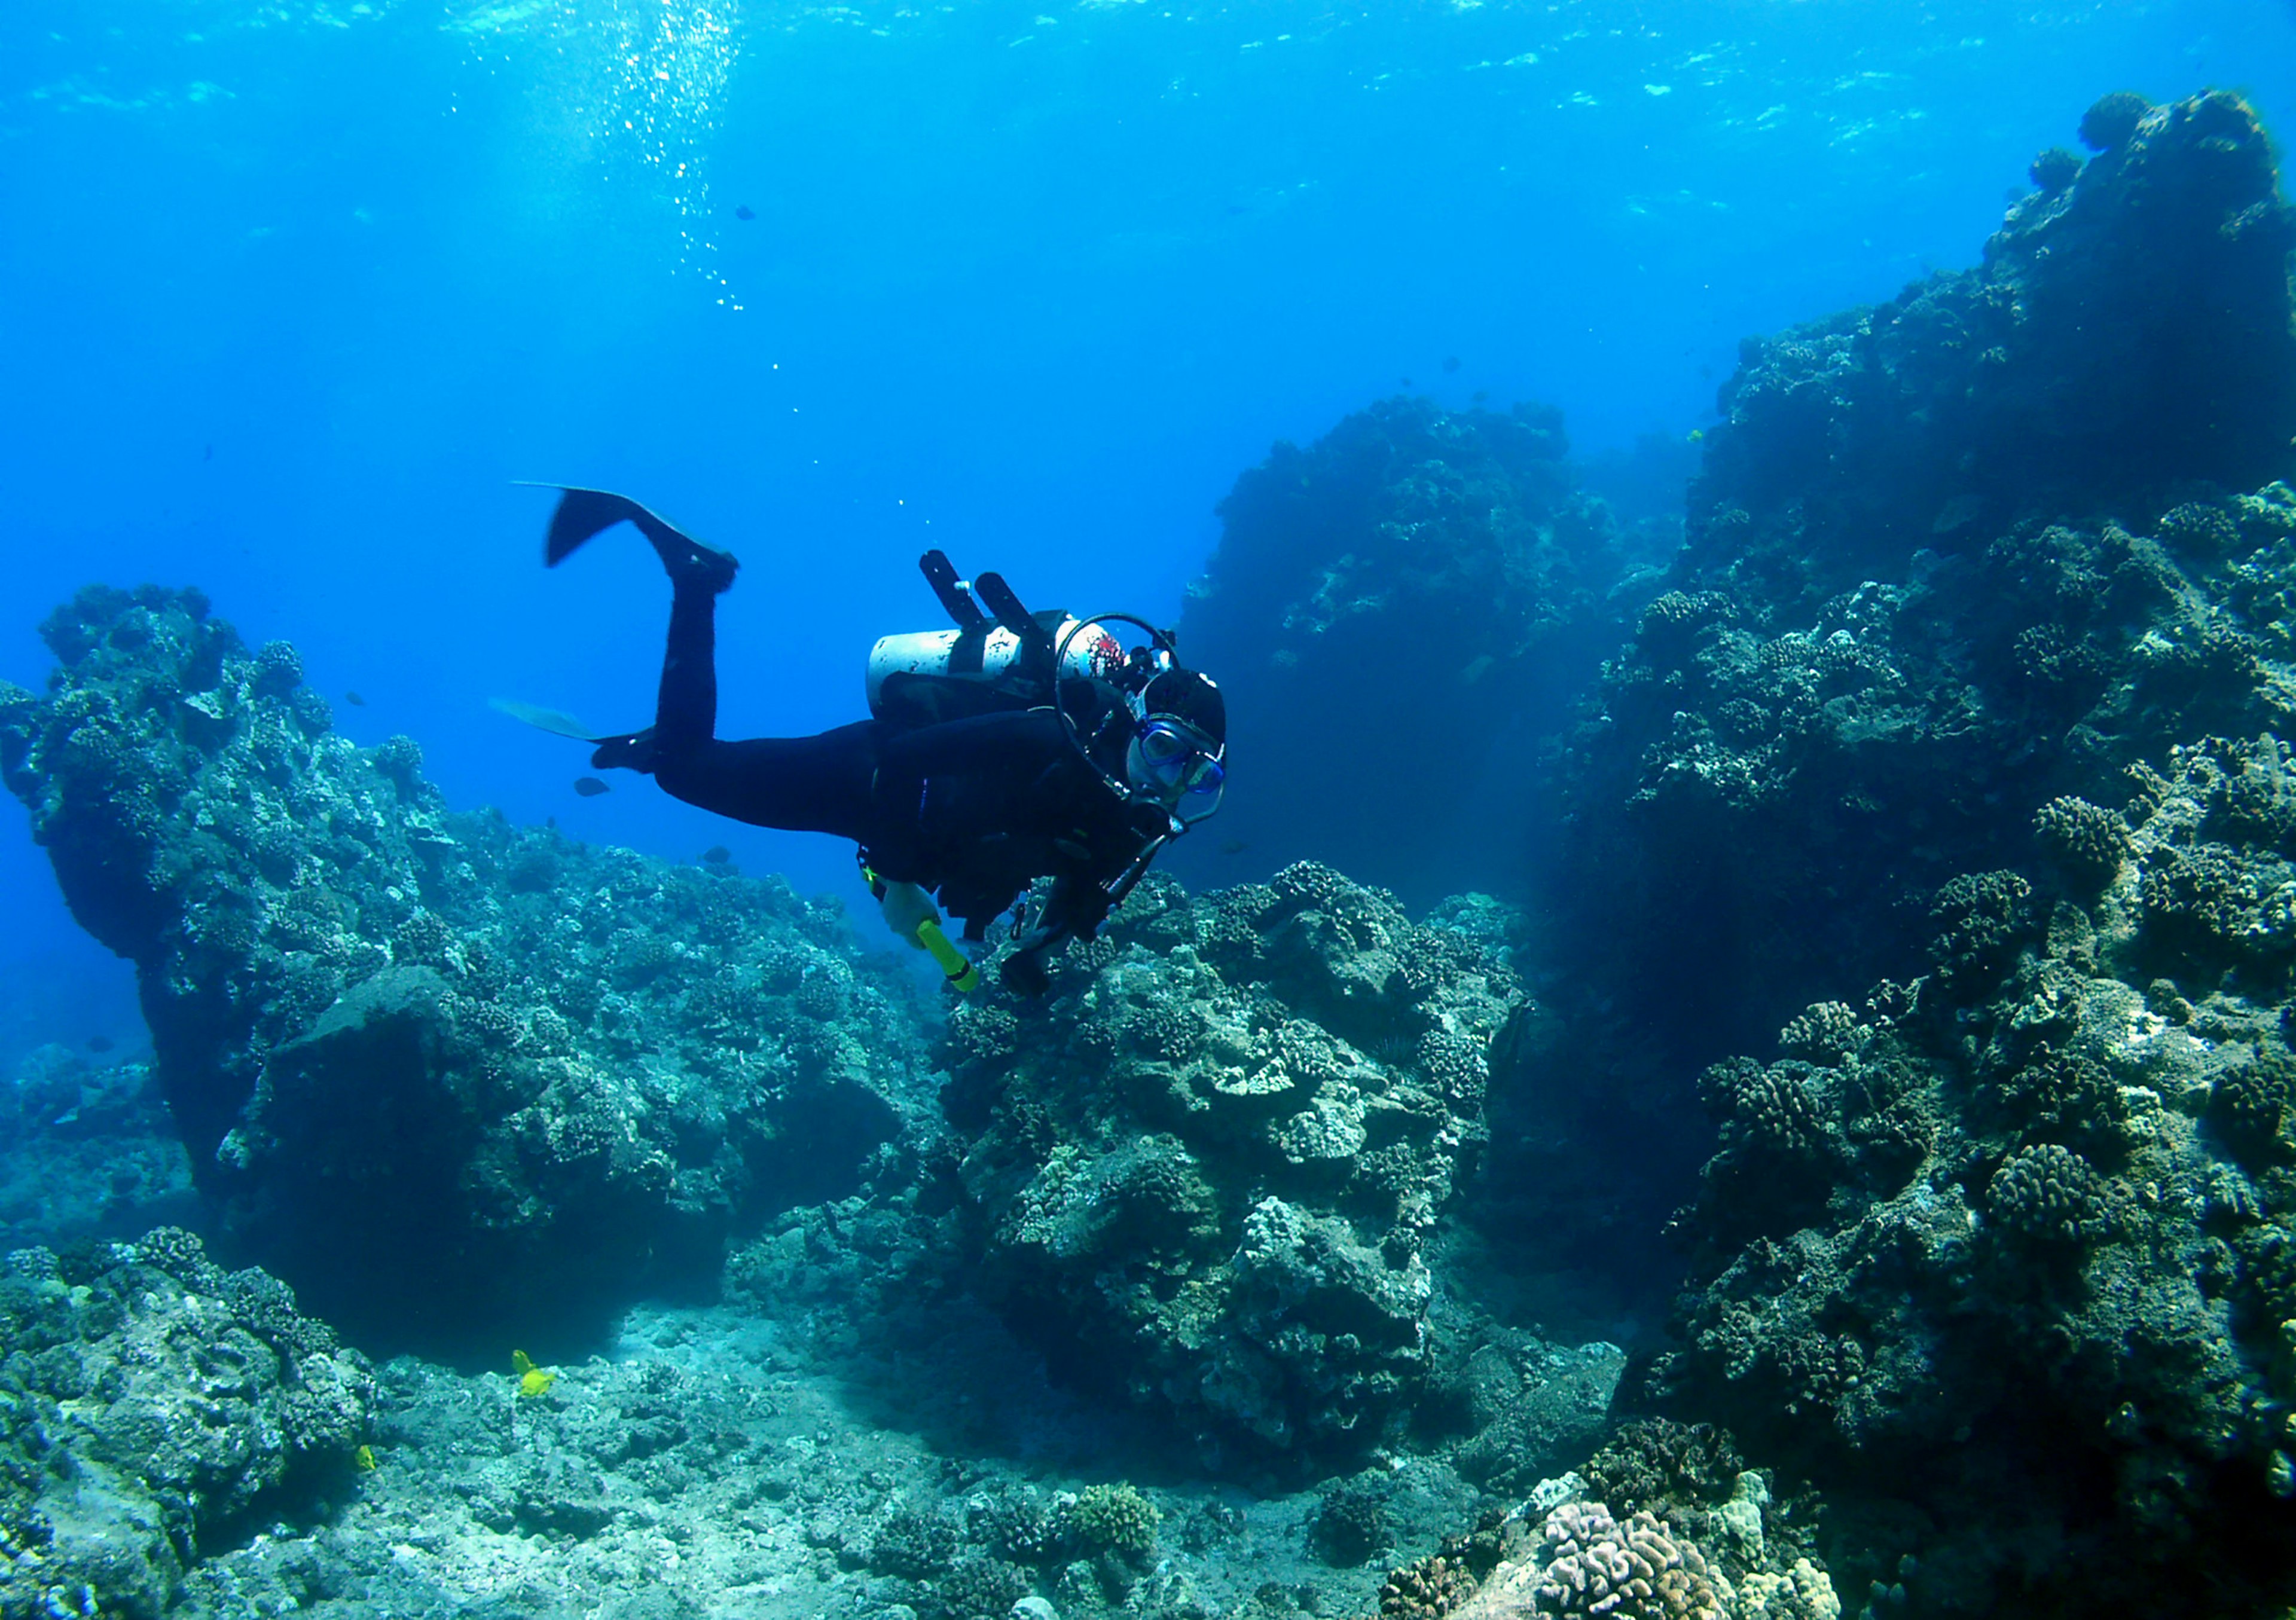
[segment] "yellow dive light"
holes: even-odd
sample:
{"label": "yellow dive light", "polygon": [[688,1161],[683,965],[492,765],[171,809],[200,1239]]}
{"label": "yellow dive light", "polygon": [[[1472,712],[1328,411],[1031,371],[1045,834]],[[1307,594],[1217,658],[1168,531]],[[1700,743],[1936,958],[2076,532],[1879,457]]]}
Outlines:
{"label": "yellow dive light", "polygon": [[928,920],[919,924],[914,938],[942,969],[950,985],[959,992],[969,992],[976,988],[980,981],[978,969],[946,935],[938,920]]}
{"label": "yellow dive light", "polygon": [[884,880],[865,863],[860,869],[891,930],[914,946],[926,951],[942,970],[950,986],[960,992],[972,992],[980,983],[979,970],[945,934],[937,905],[921,887],[913,883]]}

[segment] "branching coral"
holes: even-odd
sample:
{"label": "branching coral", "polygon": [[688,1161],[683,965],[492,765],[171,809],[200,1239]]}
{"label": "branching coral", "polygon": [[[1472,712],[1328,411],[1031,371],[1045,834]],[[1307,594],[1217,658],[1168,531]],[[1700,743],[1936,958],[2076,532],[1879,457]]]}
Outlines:
{"label": "branching coral", "polygon": [[2075,796],[2062,796],[2046,803],[2035,814],[2034,830],[2042,846],[2077,887],[2087,891],[2101,887],[2115,875],[2128,850],[2129,831],[2121,815]]}
{"label": "branching coral", "polygon": [[1081,1492],[1066,1514],[1070,1531],[1078,1544],[1095,1552],[1103,1551],[1135,1559],[1144,1558],[1155,1548],[1161,1516],[1158,1507],[1129,1484],[1092,1485]]}
{"label": "branching coral", "polygon": [[1662,1418],[1637,1420],[1626,1424],[1580,1469],[1590,1497],[1629,1512],[1662,1505],[1671,1498],[1703,1504],[1726,1498],[1745,1464],[1726,1433],[1710,1424],[1684,1424]]}

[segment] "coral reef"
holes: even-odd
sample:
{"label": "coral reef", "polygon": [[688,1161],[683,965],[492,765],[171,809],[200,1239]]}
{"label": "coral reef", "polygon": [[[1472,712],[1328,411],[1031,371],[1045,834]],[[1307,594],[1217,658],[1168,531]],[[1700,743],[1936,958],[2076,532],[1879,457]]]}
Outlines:
{"label": "coral reef", "polygon": [[[2286,210],[2252,116],[2226,94],[2159,107],[2119,93],[2040,160],[1979,268],[1747,348],[1664,589],[1562,471],[1554,420],[1383,405],[1240,480],[1188,650],[1286,730],[1250,740],[1274,786],[1262,803],[1375,872],[1456,874],[1447,829],[1328,796],[1332,749],[1384,732],[1454,758],[1524,732],[1520,691],[1554,689],[1622,613],[1635,623],[1567,761],[1574,874],[1551,917],[1466,897],[1412,922],[1394,899],[1309,863],[1210,896],[1152,878],[1032,1003],[984,992],[948,1019],[939,1096],[910,994],[787,890],[448,814],[406,737],[365,752],[339,738],[285,642],[249,651],[193,593],[90,591],[45,626],[61,666],[45,697],[0,686],[0,762],[86,926],[135,961],[184,1160],[135,1159],[128,1184],[0,1206],[57,1246],[18,1252],[0,1286],[0,1609],[23,1613],[348,1611],[683,1615],[734,1607],[955,1619],[1360,1613],[1374,1556],[1402,1558],[1376,1598],[1390,1620],[1583,1616],[1840,1620],[1837,1578],[1885,1614],[2278,1612],[2296,1593],[2296,388]],[[1648,1262],[1646,1202],[1695,1186],[1672,1223],[1688,1272],[1662,1348],[1555,1345],[1488,1300]],[[18,1164],[77,1173],[73,1130],[149,1137],[147,1076],[45,1053],[17,1083]],[[104,1240],[177,1189],[187,1162],[221,1234],[375,1341],[488,1351],[483,1377],[399,1359],[375,1379],[264,1271],[223,1272],[182,1231]],[[636,1310],[611,1360],[552,1353],[544,1330],[713,1274],[732,1234],[721,1311]],[[1265,1493],[1119,1483],[1119,1467],[1179,1453]],[[1401,681],[1379,650],[1400,627],[1460,658]]]}
{"label": "coral reef", "polygon": [[1526,1000],[1512,977],[1471,937],[1407,920],[1390,897],[1304,863],[1275,880],[1193,900],[1168,880],[1144,883],[1095,943],[1060,960],[1053,994],[1039,1004],[986,997],[960,1003],[951,1019],[945,1108],[963,1142],[961,1175],[986,1297],[1076,1377],[1171,1411],[1210,1445],[1325,1461],[1370,1447],[1408,1412],[1425,1377],[1432,1277],[1422,1249],[1482,1138],[1480,1105],[1491,1048]]}
{"label": "coral reef", "polygon": [[[1283,442],[1222,501],[1223,536],[1204,575],[1192,585],[1179,633],[1187,658],[1218,676],[1227,693],[1236,757],[1252,760],[1253,792],[1233,796],[1219,824],[1222,839],[1315,858],[1426,904],[1458,887],[1460,846],[1482,847],[1511,866],[1512,806],[1526,789],[1532,733],[1550,733],[1622,626],[1627,607],[1611,598],[1634,549],[1603,502],[1577,491],[1559,413],[1547,407],[1445,413],[1425,400],[1395,398],[1349,416],[1306,449]],[[1370,738],[1382,739],[1450,786],[1439,806],[1424,794],[1353,790],[1333,773],[1333,761],[1356,758]],[[1193,880],[1233,881],[1237,866],[1181,846],[1172,869]],[[1660,556],[1677,539],[1670,528],[1640,549]]]}
{"label": "coral reef", "polygon": [[1549,1514],[1543,1526],[1542,1570],[1533,1594],[1538,1614],[1617,1616],[1625,1620],[1716,1620],[1721,1611],[1702,1554],[1693,1543],[1676,1542],[1648,1512],[1636,1512],[1621,1525],[1600,1502],[1564,1504]]}
{"label": "coral reef", "polygon": [[[1726,1423],[1745,1449],[1816,1482],[1830,1516],[1805,1547],[1888,1613],[2136,1612],[2267,1612],[2295,1597],[2284,1552],[2296,1531],[2285,1321],[2296,1319],[2288,1008],[2296,1001],[2296,784],[2289,757],[2295,495],[2296,357],[2290,292],[2291,219],[2253,115],[2229,94],[2161,106],[2109,96],[2084,119],[2085,167],[2054,154],[1970,273],[1931,277],[1890,301],[1748,345],[1693,497],[1687,546],[1602,687],[1568,765],[1574,845],[1561,903],[1578,956],[1542,987],[1567,1027],[1533,1068],[1494,1072],[1495,1121],[1513,1085],[1590,1072],[1604,1081],[1562,1138],[1586,1142],[1604,1114],[1660,1120],[1690,1071],[1717,1133],[1693,1203],[1672,1223],[1691,1259],[1677,1338],[1625,1392],[1682,1423]],[[1775,1559],[1739,1605],[1784,1613],[1810,1600]]]}
{"label": "coral reef", "polygon": [[[2068,180],[2056,153],[2042,190],[2013,207],[1977,270],[1931,276],[1891,299],[1746,345],[1691,498],[1688,543],[1599,689],[1600,713],[1573,744],[1567,791],[1575,833],[1561,896],[1593,995],[1621,1000],[1679,1058],[1701,1061],[1767,1040],[1798,1007],[1871,984],[1921,945],[1918,904],[1956,876],[2027,859],[2027,818],[2045,813],[2057,856],[2085,881],[2103,883],[2119,856],[2109,814],[2122,768],[2208,732],[2246,737],[2285,723],[2290,703],[2258,662],[2286,656],[2285,575],[2296,499],[2270,480],[2296,474],[2296,336],[2292,336],[2288,254],[2296,235],[2262,130],[2237,97],[2215,93],[2162,108],[2108,97],[2083,124],[2096,155]],[[2200,870],[2164,880],[2195,896],[2221,885]]]}
{"label": "coral reef", "polygon": [[[2232,785],[2278,771],[2281,751],[2268,741],[2186,747],[2130,779],[2123,867],[2101,895],[1988,922],[1981,954],[1941,937],[1926,975],[1868,996],[1857,1040],[1838,1041],[1821,1068],[1799,1059],[1718,1065],[1704,1090],[1725,1124],[1699,1205],[1684,1223],[1700,1256],[1679,1310],[1684,1347],[1657,1358],[1647,1388],[1671,1411],[1724,1420],[1751,1442],[1834,1485],[1917,1503],[1934,1523],[1919,1547],[1926,1605],[1943,1614],[2038,1601],[2134,1608],[2166,1602],[2205,1568],[2226,1612],[2296,1591],[2286,1564],[2255,1551],[2296,1534],[2286,1411],[2296,1395],[2283,1323],[2296,1317],[2296,1178],[2289,1122],[2296,1068],[2283,1030],[2296,996],[2296,940],[2272,921],[2288,858],[2269,816],[2226,811],[2266,800]],[[1790,1178],[1761,1125],[1779,1094],[1792,1094],[1802,1180]],[[2056,1536],[2070,1550],[2046,1574],[2020,1567],[2009,1547],[2025,1534]],[[2222,875],[2206,894],[2189,879],[2196,866]],[[2009,894],[1997,872],[1967,888]]]}
{"label": "coral reef", "polygon": [[1842,1609],[1827,1572],[1804,1552],[1783,1517],[1775,1538],[1764,1534],[1771,1503],[1763,1475],[1737,1475],[1731,1502],[1710,1513],[1668,1502],[1665,1518],[1644,1509],[1619,1518],[1605,1502],[1580,1495],[1584,1485],[1575,1475],[1544,1483],[1523,1509],[1480,1524],[1472,1535],[1447,1538],[1440,1552],[1391,1573],[1380,1595],[1383,1620],[1520,1620],[1531,1616],[1613,1616],[1621,1620],[1721,1620],[1724,1616],[1754,1616],[1759,1620],[1838,1620]]}
{"label": "coral reef", "polygon": [[906,980],[868,967],[835,912],[804,905],[786,888],[575,845],[551,830],[514,830],[496,814],[454,814],[420,773],[420,747],[400,737],[367,752],[340,738],[283,642],[250,653],[196,593],[91,587],[42,626],[59,664],[45,698],[0,687],[0,770],[28,806],[76,917],[104,945],[135,961],[163,1092],[226,1244],[289,1279],[321,1313],[368,1344],[455,1350],[586,1330],[636,1289],[715,1278],[720,1239],[744,1217],[857,1186],[863,1161],[921,1110],[921,1040]]}
{"label": "coral reef", "polygon": [[207,1259],[197,1239],[179,1228],[160,1228],[136,1245],[83,1244],[61,1256],[40,1247],[13,1251],[0,1280],[0,1611],[9,1615],[117,1615],[154,1620],[173,1603],[193,1561],[255,1512],[306,1509],[348,1487],[373,1417],[373,1372],[358,1353],[339,1347],[326,1326],[301,1314],[285,1287],[259,1271],[225,1272]]}

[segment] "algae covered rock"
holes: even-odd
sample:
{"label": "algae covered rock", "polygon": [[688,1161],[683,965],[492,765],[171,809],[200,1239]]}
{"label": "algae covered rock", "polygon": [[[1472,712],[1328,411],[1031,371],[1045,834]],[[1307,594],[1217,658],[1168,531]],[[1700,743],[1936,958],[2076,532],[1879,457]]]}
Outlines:
{"label": "algae covered rock", "polygon": [[327,1326],[301,1314],[284,1286],[258,1270],[226,1272],[206,1258],[196,1239],[179,1229],[158,1229],[137,1245],[86,1245],[60,1256],[41,1248],[13,1252],[0,1281],[0,1613],[119,1615],[153,1620],[167,1609],[206,1537],[261,1510],[286,1510],[348,1485],[374,1418],[375,1380],[364,1357],[338,1345]]}
{"label": "algae covered rock", "polygon": [[199,1182],[233,1246],[291,1280],[322,1313],[373,1345],[494,1346],[588,1324],[634,1292],[714,1274],[721,1236],[759,1212],[852,1190],[866,1156],[899,1132],[921,1048],[907,989],[868,968],[837,912],[801,904],[785,886],[576,844],[554,831],[449,812],[404,737],[365,751],[336,734],[283,642],[251,653],[195,593],[90,587],[42,626],[59,663],[45,698],[0,691],[0,770],[28,806],[74,914],[103,944],[135,961],[163,1090]]}
{"label": "algae covered rock", "polygon": [[1173,883],[1152,880],[1090,945],[1071,948],[1041,1005],[987,999],[960,1004],[952,1020],[946,1109],[964,1143],[961,1179],[980,1250],[980,1284],[1011,1322],[1078,1379],[1172,1412],[1210,1444],[1293,1458],[1336,1456],[1372,1446],[1411,1406],[1424,1377],[1433,1279],[1421,1249],[1480,1144],[1489,1049],[1526,1001],[1511,974],[1468,936],[1410,921],[1390,897],[1304,863],[1275,880],[1192,901]]}

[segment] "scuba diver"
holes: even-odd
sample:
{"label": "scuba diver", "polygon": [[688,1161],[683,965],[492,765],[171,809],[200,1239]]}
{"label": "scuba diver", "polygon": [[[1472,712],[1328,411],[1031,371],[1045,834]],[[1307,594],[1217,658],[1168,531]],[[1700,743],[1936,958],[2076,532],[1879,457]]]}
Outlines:
{"label": "scuba diver", "polygon": [[[672,603],[654,724],[625,736],[591,737],[564,716],[504,704],[530,723],[596,744],[593,765],[646,772],[673,798],[752,825],[849,838],[857,845],[864,874],[897,933],[933,954],[957,989],[975,987],[978,970],[942,933],[931,890],[975,943],[1044,876],[1054,881],[1036,915],[1019,922],[1000,973],[1006,988],[1033,997],[1048,988],[1045,959],[1070,936],[1089,940],[1168,842],[1218,809],[1224,787],[1225,704],[1213,681],[1178,664],[1170,634],[1128,614],[1029,613],[996,574],[965,583],[939,551],[920,563],[955,628],[881,638],[867,667],[871,717],[806,738],[717,739],[714,603],[736,578],[736,558],[697,542],[631,500],[608,492],[563,487],[546,536],[545,562],[554,568],[596,535],[627,520],[652,544],[673,584]],[[1134,626],[1148,639],[1127,651],[1110,626]]]}

